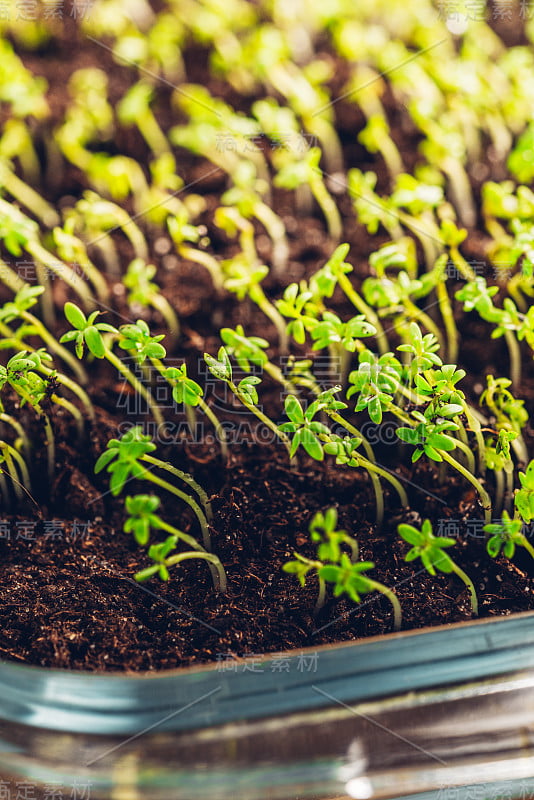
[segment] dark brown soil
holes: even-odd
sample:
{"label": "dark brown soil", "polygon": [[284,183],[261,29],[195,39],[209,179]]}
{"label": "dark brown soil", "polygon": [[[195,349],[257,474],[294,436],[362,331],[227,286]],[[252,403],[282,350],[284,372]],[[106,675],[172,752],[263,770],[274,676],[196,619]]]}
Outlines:
{"label": "dark brown soil", "polygon": [[[212,498],[214,513],[211,540],[228,573],[228,595],[215,595],[205,564],[189,562],[165,584],[156,579],[139,586],[132,574],[149,563],[146,554],[123,529],[123,499],[110,497],[106,478],[93,473],[94,461],[122,424],[148,421],[124,405],[125,389],[105,363],[92,363],[90,393],[98,410],[98,422],[79,443],[72,425],[61,411],[52,411],[57,439],[56,477],[50,488],[45,478],[44,433],[32,411],[22,410],[19,415],[38,443],[32,466],[34,500],[14,514],[5,508],[0,526],[1,657],[38,665],[90,670],[157,670],[229,658],[234,659],[386,633],[392,629],[391,607],[381,595],[368,596],[360,606],[330,599],[316,620],[312,615],[316,590],[312,582],[304,589],[280,568],[296,549],[313,556],[307,531],[313,512],[336,505],[341,526],[358,538],[362,559],[375,561],[373,577],[396,590],[404,611],[403,630],[471,619],[467,590],[455,576],[432,577],[402,559],[408,548],[396,536],[397,523],[431,518],[435,525],[458,525],[455,559],[476,582],[482,617],[504,615],[534,607],[531,563],[519,552],[513,561],[488,558],[481,535],[469,535],[469,521],[482,519],[472,487],[450,474],[441,484],[435,464],[411,465],[408,452],[386,441],[376,446],[380,462],[396,469],[409,488],[412,509],[400,509],[396,495],[387,492],[386,520],[381,530],[375,529],[373,493],[366,473],[301,458],[297,469],[290,469],[283,448],[269,442],[252,419],[224,400],[216,400],[223,419],[243,425],[226,466],[210,434],[195,442],[184,436],[159,448],[159,456],[194,474]],[[201,268],[176,257],[163,256],[152,250],[161,287],[181,318],[182,338],[171,358],[187,360],[192,377],[198,374],[204,350],[217,353],[219,327],[243,324],[248,332],[276,341],[275,332],[256,309],[229,296],[217,297]],[[80,66],[96,65],[110,71],[110,99],[117,100],[135,76],[131,69],[117,66],[106,51],[81,39],[71,22],[67,33],[38,54],[21,53],[28,67],[49,80],[51,105],[58,121],[67,104],[65,88],[69,75]],[[301,279],[323,263],[333,250],[321,218],[301,215],[287,192],[276,192],[273,205],[286,222],[291,244],[291,261],[282,283],[270,277],[265,284],[269,295],[279,296],[285,284]],[[471,314],[460,321],[463,338],[460,365],[467,369],[466,390],[476,395],[486,372],[506,375],[506,354],[500,341],[490,341],[487,327]],[[206,195],[208,209],[204,220],[217,256],[233,251],[212,223],[212,215],[225,184],[223,173],[201,180],[212,169],[209,164],[180,151],[179,171],[186,184],[196,179],[195,191]],[[346,103],[335,106],[347,165],[379,171],[381,188],[389,183],[381,161],[354,144],[363,122]],[[358,283],[368,272],[367,258],[387,237],[370,237],[355,220],[348,196],[338,196]],[[417,160],[417,135],[406,122],[404,111],[390,107],[394,136],[410,168]],[[58,205],[65,196],[78,197],[86,187],[79,171],[69,168],[42,192]],[[197,536],[196,522],[183,506],[162,495],[161,516]],[[114,146],[141,161],[147,157],[142,141],[131,131],[121,131]],[[266,380],[261,402],[274,419],[283,418],[279,390]],[[186,58],[190,81],[206,78],[205,53],[193,49]],[[531,360],[525,360],[523,385],[518,393],[534,413],[534,379]],[[484,258],[484,236],[472,231],[464,252],[472,258]],[[116,323],[131,316],[119,283],[115,292]],[[166,106],[169,95],[162,91],[159,107],[164,128],[173,123]],[[184,423],[184,416],[168,403],[165,416],[171,424]],[[126,265],[132,255],[128,245],[116,238]],[[156,312],[148,320],[155,332],[164,329]],[[127,493],[151,490],[145,483],[130,484]],[[271,250],[267,241],[261,253],[268,264]],[[341,301],[333,303],[341,315],[348,311]],[[280,359],[274,346],[269,355],[275,363]],[[7,410],[13,410],[13,397],[5,400]],[[152,248],[157,235],[147,232]],[[56,285],[58,306],[64,299]]]}

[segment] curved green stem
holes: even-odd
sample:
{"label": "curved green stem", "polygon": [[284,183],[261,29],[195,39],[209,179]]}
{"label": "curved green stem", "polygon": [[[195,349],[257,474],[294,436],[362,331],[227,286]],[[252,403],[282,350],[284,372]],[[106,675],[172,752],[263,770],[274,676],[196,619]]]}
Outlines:
{"label": "curved green stem", "polygon": [[16,294],[19,291],[26,286],[29,284],[21,278],[15,270],[11,267],[2,259],[0,259],[0,281],[12,291]]}
{"label": "curved green stem", "polygon": [[447,352],[449,363],[457,363],[459,341],[458,332],[453,313],[448,292],[444,281],[440,280],[436,283],[436,291],[438,303],[444,324],[447,338]]}
{"label": "curved green stem", "polygon": [[313,615],[316,616],[323,607],[325,602],[326,594],[326,583],[324,579],[318,575],[317,576],[319,585],[318,594],[316,602],[314,609]]}
{"label": "curved green stem", "polygon": [[463,401],[463,406],[469,428],[475,435],[477,444],[478,458],[478,466],[481,477],[484,477],[486,470],[486,464],[485,445],[480,422],[475,415],[469,404]]}
{"label": "curved green stem", "polygon": [[212,507],[206,492],[190,474],[185,472],[169,463],[158,458],[146,454],[140,459],[146,462],[165,470],[185,483],[193,489],[197,494],[204,509],[205,515],[208,521],[211,521],[213,517]]}
{"label": "curved green stem", "polygon": [[372,579],[368,578],[368,581],[371,586],[382,594],[387,597],[393,607],[394,617],[394,630],[398,632],[401,628],[402,620],[402,609],[399,601],[395,593],[390,589],[381,583]]}
{"label": "curved green stem", "polygon": [[110,349],[106,348],[105,357],[126,379],[130,384],[143,398],[146,402],[150,410],[157,425],[159,426],[164,424],[164,419],[159,407],[152,394],[136,377],[131,371]]}
{"label": "curved green stem", "polygon": [[533,559],[534,557],[534,549],[527,539],[523,534],[522,537],[522,545],[527,551],[530,554]]}
{"label": "curved green stem", "polygon": [[339,274],[338,279],[338,284],[354,307],[365,316],[369,323],[373,325],[377,332],[375,336],[380,355],[383,355],[389,351],[389,345],[386,334],[379,318],[375,312],[358,293],[354,288],[351,282],[345,274]]}
{"label": "curved green stem", "polygon": [[47,453],[47,467],[49,480],[52,482],[55,470],[55,438],[49,417],[41,411],[41,415],[43,416],[45,428]]}
{"label": "curved green stem", "polygon": [[289,347],[289,340],[286,329],[286,324],[284,319],[273,304],[269,301],[262,288],[258,284],[254,284],[249,291],[249,297],[271,321],[274,325],[278,333],[280,350],[282,355],[287,354]]}
{"label": "curved green stem", "polygon": [[171,149],[166,137],[161,128],[154,114],[149,108],[144,113],[140,114],[136,119],[137,126],[142,136],[156,158],[167,153],[172,153]]}
{"label": "curved green stem", "polygon": [[464,583],[468,589],[470,594],[471,604],[472,611],[475,616],[478,616],[478,600],[475,588],[473,583],[466,573],[457,565],[453,561],[452,565],[453,571]]}
{"label": "curved green stem", "polygon": [[224,594],[227,590],[227,585],[226,574],[219,558],[215,555],[211,553],[193,552],[194,553],[186,552],[169,557],[165,561],[165,565],[169,567],[189,559],[195,558],[205,560],[214,567],[217,572],[218,580],[218,587],[216,583],[214,588]]}
{"label": "curved green stem", "polygon": [[323,176],[322,172],[318,170],[314,170],[310,176],[309,184],[310,189],[326,220],[329,236],[337,242],[340,240],[343,230],[341,216],[334,200],[324,185]]}
{"label": "curved green stem", "polygon": [[[205,549],[192,537],[186,534],[173,526],[166,523],[160,518],[159,521],[159,527],[164,530],[176,536],[191,547],[196,551],[206,554]],[[212,563],[208,558],[208,564],[214,585],[215,589],[221,582],[219,568],[214,560]],[[225,573],[219,560],[216,556],[212,556],[218,561],[223,573]]]}
{"label": "curved green stem", "polygon": [[203,547],[197,540],[175,527],[167,523],[159,517],[158,524],[159,528],[175,536],[185,543],[194,550],[201,552],[205,552]]}
{"label": "curved green stem", "polygon": [[72,403],[64,398],[61,397],[56,394],[52,394],[51,397],[52,401],[57,405],[63,408],[71,414],[75,420],[79,438],[83,439],[85,434],[84,427],[84,420],[82,415],[78,408]]}
{"label": "curved green stem", "polygon": [[16,462],[18,467],[21,479],[21,483],[18,482],[17,473],[14,466],[11,474],[15,487],[15,491],[19,500],[23,500],[23,493],[25,490],[30,498],[31,486],[31,481],[28,469],[25,461],[17,450],[7,443],[3,443],[0,447],[5,451],[6,463],[11,463]]}
{"label": "curved green stem", "polygon": [[228,385],[231,390],[245,407],[250,411],[273,432],[286,448],[288,455],[291,461],[291,443],[289,439],[283,431],[280,431],[276,424],[269,419],[259,408],[248,401],[245,396],[241,393],[236,385],[232,381],[228,381]]}
{"label": "curved green stem", "polygon": [[[211,548],[211,540],[206,517],[199,505],[191,496],[177,488],[168,482],[160,478],[148,469],[144,472],[142,477],[148,480],[162,488],[170,492],[185,502],[192,510],[195,514],[199,522],[202,533],[204,547],[208,552]],[[146,460],[148,456],[144,455],[142,460]]]}
{"label": "curved green stem", "polygon": [[264,227],[267,232],[272,243],[272,262],[275,274],[282,275],[287,265],[289,257],[289,247],[286,236],[285,225],[278,215],[266,204],[259,200],[254,206],[254,214],[259,221]]}
{"label": "curved green stem", "polygon": [[180,334],[180,326],[178,318],[173,308],[163,295],[154,293],[154,294],[150,296],[149,302],[161,315],[167,326],[169,335],[173,344],[176,342]]}
{"label": "curved green stem", "polygon": [[504,470],[500,469],[494,470],[495,482],[495,491],[494,506],[496,514],[502,513],[503,506],[504,492]]}
{"label": "curved green stem", "polygon": [[200,398],[198,404],[215,428],[221,449],[221,453],[224,459],[227,459],[229,454],[226,432],[223,425],[203,398]]}
{"label": "curved green stem", "polygon": [[85,281],[80,280],[80,276],[75,273],[70,267],[48,251],[39,243],[39,242],[30,240],[26,243],[25,248],[29,254],[33,256],[44,268],[59,277],[78,295],[85,310],[91,310],[94,306],[94,299]]}
{"label": "curved green stem", "polygon": [[51,228],[60,222],[58,214],[52,206],[42,198],[42,196],[21,179],[0,160],[0,183],[5,190],[18,202],[24,206],[36,216],[46,227]]}
{"label": "curved green stem", "polygon": [[455,468],[476,490],[479,496],[484,511],[485,521],[487,524],[491,523],[492,513],[492,506],[490,496],[477,478],[460,464],[457,460],[446,451],[440,450],[439,452],[443,459],[445,461]]}
{"label": "curved green stem", "polygon": [[191,261],[200,265],[207,269],[212,279],[215,289],[220,293],[224,288],[223,284],[224,280],[220,264],[215,257],[208,253],[183,244],[180,244],[177,248],[180,255],[185,259]]}
{"label": "curved green stem", "polygon": [[10,426],[16,433],[22,444],[23,449],[27,456],[30,456],[31,448],[30,441],[22,425],[14,418],[10,415],[4,412],[0,412],[0,421]]}
{"label": "curved green stem", "polygon": [[504,335],[505,341],[509,352],[510,360],[510,378],[512,382],[512,387],[517,389],[521,380],[521,354],[518,342],[513,331],[505,330]]}
{"label": "curved green stem", "polygon": [[7,469],[7,473],[12,479],[13,486],[17,502],[21,503],[24,498],[24,493],[18,480],[18,476],[10,450],[7,445],[1,445],[1,448]]}

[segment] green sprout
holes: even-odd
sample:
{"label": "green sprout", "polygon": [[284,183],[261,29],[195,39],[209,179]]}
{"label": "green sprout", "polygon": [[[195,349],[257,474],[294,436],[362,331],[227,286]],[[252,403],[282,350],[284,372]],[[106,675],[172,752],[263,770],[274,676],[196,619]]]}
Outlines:
{"label": "green sprout", "polygon": [[156,274],[156,267],[152,264],[148,264],[142,259],[136,258],[129,263],[127,271],[122,280],[124,285],[129,291],[127,298],[129,305],[138,305],[144,308],[150,306],[158,311],[166,324],[169,336],[173,345],[177,340],[180,333],[180,326],[176,313],[168,301],[161,293],[157,284],[152,281]]}
{"label": "green sprout", "polygon": [[[326,596],[326,583],[332,583],[334,597],[346,595],[355,603],[361,603],[361,595],[377,590],[389,599],[394,611],[394,630],[401,630],[402,610],[397,597],[392,590],[364,574],[375,566],[373,562],[365,561],[358,561],[359,553],[357,541],[343,530],[336,530],[337,522],[337,510],[330,507],[324,515],[319,511],[313,518],[309,527],[311,539],[316,545],[317,559],[310,559],[295,552],[295,560],[287,562],[281,567],[287,573],[296,575],[301,585],[305,586],[309,573],[317,575],[319,586],[319,592],[314,614],[318,613],[324,605]],[[346,545],[350,550],[350,556],[342,551],[342,545]]]}
{"label": "green sprout", "polygon": [[[216,430],[220,444],[223,458],[227,459],[229,455],[226,431],[215,413],[204,399],[202,387],[187,374],[187,365],[183,364],[179,367],[171,367],[160,369],[161,374],[172,388],[172,396],[176,403],[184,405],[192,430],[196,421],[194,408],[199,407],[206,415]],[[160,365],[156,363],[156,367],[160,368]]]}
{"label": "green sprout", "polygon": [[516,491],[514,501],[516,510],[523,522],[530,523],[534,518],[534,459],[528,465],[525,472],[519,472],[519,477],[521,488]]}
{"label": "green sprout", "polygon": [[229,356],[225,348],[221,347],[216,358],[207,353],[204,354],[204,359],[211,374],[218,379],[224,381],[239,401],[276,435],[285,446],[290,458],[292,458],[290,441],[284,432],[265,414],[257,407],[258,395],[255,387],[262,381],[258,376],[247,376],[237,384],[233,380],[233,370]]}
{"label": "green sprout", "polygon": [[[95,310],[87,318],[80,308],[71,302],[66,302],[64,309],[65,317],[73,328],[61,336],[60,343],[74,341],[76,355],[81,359],[86,348],[90,354],[99,359],[106,359],[125,378],[135,391],[141,395],[148,405],[157,424],[161,426],[164,422],[162,414],[149,389],[144,386],[124,363],[116,356],[108,345],[103,334],[111,334],[115,337],[119,336],[119,331],[113,326],[107,323],[95,322],[101,312]],[[148,338],[144,345],[150,352],[165,353],[164,349],[159,343],[154,343],[146,330],[140,333],[141,338],[146,334]],[[146,352],[139,342],[123,338],[121,343],[131,342],[134,353],[141,359]],[[157,350],[153,347],[157,344]]]}
{"label": "green sprout", "polygon": [[502,550],[503,554],[509,559],[513,558],[517,546],[525,548],[530,555],[534,558],[534,549],[525,536],[522,531],[523,527],[523,521],[519,518],[511,519],[506,510],[502,513],[502,519],[500,523],[492,523],[485,525],[483,529],[486,533],[491,534],[486,543],[486,548],[488,553],[492,558],[496,558]]}
{"label": "green sprout", "polygon": [[198,559],[205,561],[217,571],[218,579],[214,580],[215,589],[224,594],[227,590],[225,573],[219,558],[212,553],[195,551],[180,552],[174,555],[170,555],[175,548],[181,537],[172,534],[163,543],[151,545],[148,551],[148,555],[155,563],[151,566],[137,572],[134,579],[139,582],[143,582],[156,574],[164,581],[168,581],[170,577],[169,568],[187,560]]}
{"label": "green sprout", "polygon": [[[166,462],[150,455],[156,448],[148,435],[143,434],[140,426],[133,426],[119,439],[112,438],[108,441],[106,450],[101,454],[96,463],[94,469],[97,474],[104,469],[110,474],[110,491],[113,496],[119,495],[128,481],[135,479],[147,480],[168,491],[186,503],[197,517],[202,533],[205,550],[210,550],[210,538],[208,522],[212,515],[211,508],[205,492],[191,476]],[[199,496],[204,509],[203,511],[194,498],[158,476],[148,467],[150,466],[165,470],[185,483]]]}
{"label": "green sprout", "polygon": [[47,453],[47,466],[49,481],[53,478],[55,467],[55,438],[49,414],[42,408],[42,403],[51,393],[51,383],[40,376],[37,371],[41,364],[41,356],[38,352],[29,353],[25,351],[20,351],[10,358],[6,366],[0,366],[0,389],[7,385],[11,386],[21,399],[21,406],[27,403],[33,408],[44,423]]}
{"label": "green sprout", "polygon": [[117,115],[120,122],[125,125],[136,125],[144,139],[156,157],[170,152],[170,146],[150,106],[153,98],[154,90],[150,84],[140,81],[128,89],[117,105]]}
{"label": "green sprout", "polygon": [[325,185],[323,173],[319,166],[321,158],[321,150],[317,147],[312,147],[299,159],[296,153],[287,150],[279,149],[274,155],[275,165],[278,171],[274,179],[274,185],[287,189],[295,189],[302,185],[308,185],[326,220],[329,234],[334,241],[339,241],[342,234],[342,220],[336,204]]}
{"label": "green sprout", "polygon": [[412,411],[412,417],[415,422],[415,427],[399,427],[396,431],[397,436],[404,442],[412,445],[416,448],[411,456],[414,463],[424,454],[433,461],[440,462],[445,461],[460,473],[477,490],[487,523],[490,521],[492,505],[490,496],[482,484],[475,476],[449,453],[459,445],[459,441],[450,436],[447,431],[457,431],[460,426],[449,420],[444,420],[440,422],[434,422],[418,411]]}
{"label": "green sprout", "polygon": [[[151,529],[162,530],[171,535],[165,542],[165,548],[158,544],[155,549],[149,548],[149,557],[158,563],[137,573],[135,577],[137,581],[142,581],[157,573],[164,581],[169,579],[168,568],[182,561],[185,554],[180,554],[181,558],[172,557],[168,558],[169,554],[176,546],[178,542],[182,542],[189,546],[194,553],[188,552],[188,558],[194,557],[193,553],[198,557],[208,562],[214,581],[215,589],[224,593],[226,589],[226,574],[218,557],[209,553],[192,537],[165,521],[155,513],[160,505],[160,499],[154,496],[146,495],[128,496],[125,501],[125,506],[129,516],[123,526],[125,532],[132,532],[137,542],[143,546],[149,543]],[[173,544],[172,548],[167,545],[172,540]]]}
{"label": "green sprout", "polygon": [[430,520],[425,519],[420,530],[411,525],[402,523],[398,527],[398,533],[403,540],[412,546],[405,558],[406,563],[420,558],[425,569],[430,575],[435,576],[437,571],[447,574],[454,573],[461,579],[469,590],[473,615],[478,615],[478,601],[474,585],[468,576],[452,559],[444,549],[454,545],[456,540],[446,537],[434,537]]}

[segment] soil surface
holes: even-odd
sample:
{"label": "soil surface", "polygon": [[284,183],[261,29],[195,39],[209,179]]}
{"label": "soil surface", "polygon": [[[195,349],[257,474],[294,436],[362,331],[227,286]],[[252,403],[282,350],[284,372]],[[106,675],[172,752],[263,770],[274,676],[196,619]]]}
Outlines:
{"label": "soil surface", "polygon": [[[295,551],[314,556],[307,528],[314,512],[336,506],[341,526],[358,539],[362,559],[376,562],[372,577],[395,589],[403,607],[403,630],[472,619],[467,589],[454,575],[431,577],[419,567],[402,560],[409,547],[396,536],[397,524],[431,518],[435,531],[459,539],[451,554],[475,582],[482,618],[534,608],[531,558],[518,551],[513,563],[504,558],[490,559],[485,550],[480,509],[471,486],[449,471],[444,481],[435,463],[410,464],[410,452],[394,443],[393,420],[385,419],[376,449],[378,462],[394,470],[409,488],[411,509],[402,508],[385,483],[386,516],[380,531],[374,523],[374,494],[367,473],[301,457],[291,469],[284,449],[212,382],[208,394],[215,411],[236,429],[227,465],[204,417],[202,436],[188,436],[184,416],[168,397],[163,399],[169,440],[159,442],[158,456],[193,474],[213,503],[212,543],[228,574],[228,593],[215,594],[208,569],[201,562],[188,562],[165,583],[155,578],[141,585],[132,580],[136,571],[150,564],[145,551],[123,529],[123,499],[110,496],[106,474],[95,476],[93,466],[111,436],[139,421],[151,432],[151,418],[134,406],[131,394],[104,361],[89,364],[89,392],[97,410],[97,424],[86,428],[86,441],[80,442],[68,414],[50,406],[57,444],[56,471],[52,485],[47,484],[43,426],[32,410],[15,408],[15,396],[5,395],[6,411],[15,411],[37,444],[32,460],[33,498],[15,512],[4,508],[0,525],[0,658],[39,665],[85,670],[158,670],[225,659],[237,659],[391,632],[392,608],[380,594],[367,595],[359,606],[330,598],[316,619],[313,615],[317,589],[312,579],[305,588],[280,569]],[[219,327],[243,324],[248,334],[260,335],[275,343],[268,353],[273,362],[282,365],[274,329],[254,306],[216,293],[202,268],[176,256],[162,232],[145,228],[160,285],[179,315],[183,335],[168,358],[187,362],[191,376],[202,378],[203,352],[217,353]],[[135,70],[117,65],[106,50],[81,37],[74,22],[65,20],[66,30],[35,54],[18,50],[26,65],[49,82],[49,96],[55,119],[36,131],[37,140],[61,119],[68,102],[65,87],[73,70],[94,64],[110,75],[110,99],[114,103],[135,79]],[[334,249],[319,212],[304,213],[295,207],[293,194],[275,190],[272,206],[285,221],[292,249],[289,266],[280,279],[269,275],[264,286],[270,296],[279,297],[286,284],[306,277],[329,257]],[[457,309],[463,339],[459,365],[469,371],[463,389],[475,400],[485,384],[485,373],[507,375],[507,356],[502,341],[490,340],[487,325]],[[226,185],[225,175],[203,160],[177,150],[180,176],[207,200],[203,218],[215,256],[226,257],[236,249],[213,224],[213,212]],[[390,184],[380,157],[369,154],[355,140],[365,121],[345,100],[334,105],[347,168],[373,169],[379,173],[379,188],[387,190]],[[335,195],[344,219],[343,241],[350,242],[355,286],[369,273],[368,256],[388,239],[385,234],[371,237],[356,220],[349,197],[343,191]],[[389,97],[392,132],[409,169],[416,163],[418,137],[405,111]],[[41,189],[59,207],[70,204],[88,187],[82,174],[70,166]],[[206,52],[194,47],[184,54],[189,81],[208,82],[212,91],[240,107],[225,85],[208,77]],[[161,517],[197,537],[197,523],[186,507],[162,492]],[[147,150],[135,129],[120,130],[113,144],[117,151],[146,162]],[[260,402],[275,421],[283,419],[283,399],[277,386],[265,378]],[[128,307],[121,283],[113,283],[114,308],[102,318],[116,324],[136,316]],[[517,393],[534,415],[534,376],[531,359],[524,358],[522,385]],[[463,250],[466,257],[485,260],[485,235],[472,230]],[[165,130],[177,121],[170,111],[168,91],[158,93],[158,117]],[[259,254],[269,263],[271,244],[257,225]],[[126,240],[114,234],[125,268],[133,254]],[[164,332],[163,319],[155,312],[146,317],[154,333]],[[59,281],[54,284],[58,314],[68,296]],[[147,483],[130,482],[127,494],[151,491]],[[333,309],[346,318],[350,308],[335,295]],[[335,73],[342,87],[342,64]],[[528,427],[526,437],[531,444],[533,431]],[[369,438],[378,435],[367,425]]]}

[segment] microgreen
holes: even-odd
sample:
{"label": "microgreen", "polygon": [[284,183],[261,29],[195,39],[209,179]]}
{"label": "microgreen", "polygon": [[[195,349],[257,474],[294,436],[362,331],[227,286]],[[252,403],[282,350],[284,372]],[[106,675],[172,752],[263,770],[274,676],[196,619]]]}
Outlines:
{"label": "microgreen", "polygon": [[[150,455],[156,448],[149,435],[143,434],[140,426],[133,426],[119,439],[112,438],[108,441],[106,450],[100,455],[94,468],[96,474],[105,469],[110,475],[110,493],[115,496],[121,493],[127,483],[133,479],[147,480],[170,492],[187,504],[195,514],[201,527],[205,549],[210,550],[210,540],[207,515],[211,518],[211,511],[205,493],[190,475],[157,458]],[[198,494],[204,507],[204,512],[194,498],[161,478],[150,469],[147,465],[163,469],[178,477]]]}
{"label": "microgreen", "polygon": [[[327,582],[333,584],[333,597],[348,596],[354,603],[360,603],[362,595],[374,591],[378,591],[386,596],[393,606],[394,614],[394,630],[400,630],[402,614],[400,603],[394,592],[387,587],[363,574],[374,568],[374,562],[358,560],[358,542],[342,530],[336,530],[337,522],[337,512],[335,508],[329,508],[325,514],[317,512],[311,521],[309,527],[311,540],[316,544],[317,559],[310,559],[295,552],[295,560],[287,562],[281,567],[284,571],[297,577],[301,585],[305,587],[307,578],[311,574],[316,574],[319,584],[319,593],[314,613],[319,613],[325,602]],[[342,549],[343,544],[350,549],[350,557]]]}
{"label": "microgreen", "polygon": [[162,519],[156,512],[160,505],[160,498],[149,495],[128,496],[125,501],[125,506],[129,516],[124,524],[124,532],[132,532],[138,544],[145,546],[149,542],[151,529],[162,530],[170,534],[164,543],[151,546],[148,555],[157,564],[137,573],[135,579],[142,582],[157,573],[162,580],[169,580],[168,568],[183,561],[185,554],[181,553],[177,556],[168,557],[180,541],[184,543],[192,549],[187,555],[187,559],[195,556],[208,562],[216,590],[226,592],[226,574],[218,557],[209,553],[192,537]]}
{"label": "microgreen", "polygon": [[514,500],[516,509],[523,522],[530,523],[534,518],[534,459],[528,465],[525,472],[519,472],[519,477],[521,488],[516,492]]}
{"label": "microgreen", "polygon": [[525,548],[534,559],[534,549],[525,536],[523,532],[523,521],[519,518],[511,519],[506,510],[503,512],[501,522],[485,525],[483,530],[490,535],[486,543],[486,548],[488,553],[492,558],[496,558],[501,552],[509,559],[513,558],[517,546]]}
{"label": "microgreen", "polygon": [[454,573],[461,579],[469,590],[472,610],[473,614],[478,615],[478,601],[475,589],[471,580],[467,575],[444,550],[456,543],[454,539],[446,537],[437,537],[433,535],[431,522],[427,519],[423,522],[421,531],[411,525],[403,523],[398,526],[398,532],[401,538],[412,546],[404,558],[408,562],[420,558],[425,569],[430,575],[435,576],[437,571],[447,574]]}
{"label": "microgreen", "polygon": [[168,581],[170,577],[169,568],[177,565],[184,561],[194,559],[202,560],[213,566],[216,571],[215,588],[222,593],[226,593],[226,576],[219,558],[213,553],[197,551],[187,551],[172,555],[181,537],[177,535],[171,535],[163,543],[151,545],[148,551],[148,557],[155,563],[151,566],[137,572],[134,577],[138,582],[142,582],[157,574],[161,580]]}
{"label": "microgreen", "polygon": [[112,339],[119,338],[119,345],[135,355],[135,360],[141,363],[149,356],[159,354],[165,354],[165,349],[158,342],[164,336],[156,337],[151,337],[147,325],[142,320],[127,327],[127,332],[130,336],[122,334],[118,329],[107,323],[95,322],[100,312],[94,311],[87,318],[80,308],[73,303],[67,302],[64,309],[65,317],[72,326],[72,330],[68,331],[61,337],[60,342],[75,341],[75,350],[78,358],[82,358],[86,348],[93,357],[100,359],[106,359],[128,382],[133,388],[147,403],[158,425],[163,424],[164,420],[161,412],[150,391],[137,378],[134,374],[114,353],[106,341],[104,334],[110,334]]}
{"label": "microgreen", "polygon": [[152,280],[156,274],[156,265],[146,263],[143,259],[138,258],[132,260],[128,266],[127,272],[122,279],[125,287],[129,289],[128,298],[129,305],[138,305],[144,307],[151,306],[159,312],[165,322],[172,341],[176,341],[180,332],[180,326],[176,313],[170,304],[160,292],[159,287]]}
{"label": "microgreen", "polygon": [[262,380],[255,376],[248,376],[236,384],[233,379],[233,370],[230,358],[225,348],[221,347],[216,358],[205,352],[204,359],[210,373],[216,378],[225,382],[239,401],[276,435],[284,445],[292,458],[291,445],[285,433],[257,406],[258,398],[256,386]]}

